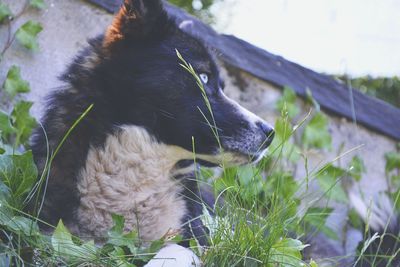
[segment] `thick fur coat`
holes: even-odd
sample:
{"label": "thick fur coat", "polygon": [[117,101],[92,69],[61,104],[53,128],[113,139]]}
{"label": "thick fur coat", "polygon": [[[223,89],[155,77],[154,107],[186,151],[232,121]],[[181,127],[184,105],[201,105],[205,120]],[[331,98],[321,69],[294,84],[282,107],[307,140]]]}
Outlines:
{"label": "thick fur coat", "polygon": [[[137,229],[141,238],[145,240],[159,239],[170,231],[180,231],[187,239],[194,234],[202,244],[206,244],[206,230],[198,217],[202,211],[200,190],[194,174],[195,168],[194,157],[199,164],[216,166],[222,163],[234,164],[245,164],[260,159],[273,138],[273,128],[260,118],[246,110],[223,94],[224,85],[213,57],[202,43],[181,30],[166,13],[160,0],[126,0],[112,23],[103,35],[91,40],[89,46],[79,54],[61,78],[67,85],[64,89],[53,92],[48,101],[47,111],[42,120],[43,129],[37,129],[33,138],[32,146],[37,165],[43,171],[48,157],[47,143],[51,154],[73,124],[90,105],[94,106],[72,131],[52,162],[46,187],[41,191],[44,195],[44,204],[40,214],[42,219],[54,225],[61,219],[76,234],[100,239],[112,225],[111,215],[115,213],[125,216],[125,230]],[[193,76],[180,65],[176,50],[191,64],[201,80],[208,103]]]}

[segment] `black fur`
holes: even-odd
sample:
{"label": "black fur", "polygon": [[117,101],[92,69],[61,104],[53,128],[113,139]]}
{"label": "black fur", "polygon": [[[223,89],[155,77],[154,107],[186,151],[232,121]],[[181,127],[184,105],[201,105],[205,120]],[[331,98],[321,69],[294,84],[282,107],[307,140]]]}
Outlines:
{"label": "black fur", "polygon": [[[53,152],[63,137],[80,115],[93,103],[93,108],[77,127],[72,132],[52,163],[41,218],[54,226],[61,218],[68,226],[76,220],[75,212],[79,204],[79,193],[76,186],[78,175],[84,164],[90,146],[101,146],[107,135],[113,133],[118,126],[129,124],[142,126],[163,143],[180,146],[190,151],[192,150],[192,136],[194,137],[196,153],[207,154],[217,153],[218,143],[203,114],[212,122],[212,118],[193,76],[180,66],[176,53],[176,48],[198,73],[207,73],[210,79],[205,88],[212,107],[214,116],[222,142],[232,139],[239,130],[250,128],[249,122],[234,113],[232,103],[226,101],[221,92],[223,84],[213,57],[202,43],[179,29],[167,15],[160,0],[126,0],[123,6],[111,25],[104,35],[90,41],[89,47],[80,53],[61,78],[69,87],[55,92],[49,97],[47,110],[42,122],[49,141],[50,151]],[[41,128],[34,133],[32,147],[36,163],[42,171],[47,155],[45,137]],[[260,122],[259,132],[267,139],[264,148],[270,143],[272,128]],[[196,218],[201,212],[202,207],[193,203],[188,203],[190,213],[185,219]],[[251,156],[256,154],[255,148],[249,145],[242,150],[232,147],[235,152]],[[193,190],[184,193],[196,199],[197,184],[189,179],[186,185]],[[205,232],[198,220],[193,220],[192,227],[201,237]]]}

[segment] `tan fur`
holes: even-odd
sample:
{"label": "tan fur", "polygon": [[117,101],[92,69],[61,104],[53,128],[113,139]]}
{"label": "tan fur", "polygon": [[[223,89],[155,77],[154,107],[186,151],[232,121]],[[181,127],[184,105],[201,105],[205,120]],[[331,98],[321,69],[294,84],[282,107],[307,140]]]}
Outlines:
{"label": "tan fur", "polygon": [[112,226],[111,214],[116,213],[124,216],[126,221],[124,229],[128,231],[136,228],[139,232],[140,237],[144,240],[152,240],[159,239],[170,230],[180,229],[183,217],[186,211],[185,203],[180,194],[182,189],[180,184],[172,178],[173,174],[173,168],[176,162],[184,158],[190,158],[191,153],[175,146],[169,146],[156,142],[143,128],[132,126],[126,126],[117,134],[108,137],[103,147],[90,149],[85,168],[81,173],[78,188],[81,195],[81,203],[78,213],[79,224],[84,233],[100,237],[105,235],[107,230]]}
{"label": "tan fur", "polygon": [[[185,202],[181,194],[183,187],[173,176],[193,172],[193,166],[182,169],[174,169],[176,163],[183,159],[193,159],[193,153],[176,146],[165,145],[154,140],[145,129],[137,126],[124,126],[118,133],[108,136],[103,146],[89,150],[85,166],[80,175],[78,185],[78,189],[80,193],[80,205],[77,215],[79,223],[80,235],[86,235],[98,237],[103,237],[112,225],[111,213],[125,216],[125,231],[137,229],[142,240],[148,241],[159,239],[170,231],[175,231],[181,229],[182,219],[186,212]],[[197,158],[212,162],[230,165],[242,164],[248,161],[247,157],[230,153],[213,155],[196,155]]]}

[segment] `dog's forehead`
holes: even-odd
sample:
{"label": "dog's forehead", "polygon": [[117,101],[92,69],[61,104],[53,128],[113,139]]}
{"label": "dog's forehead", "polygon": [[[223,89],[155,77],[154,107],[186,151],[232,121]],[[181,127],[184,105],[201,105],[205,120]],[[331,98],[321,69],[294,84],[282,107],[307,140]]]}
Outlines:
{"label": "dog's forehead", "polygon": [[208,48],[200,39],[195,37],[184,31],[178,29],[172,37],[171,42],[175,49],[177,49],[183,56],[187,56],[189,60],[190,59],[196,60],[200,66],[209,70],[212,66],[214,60]]}

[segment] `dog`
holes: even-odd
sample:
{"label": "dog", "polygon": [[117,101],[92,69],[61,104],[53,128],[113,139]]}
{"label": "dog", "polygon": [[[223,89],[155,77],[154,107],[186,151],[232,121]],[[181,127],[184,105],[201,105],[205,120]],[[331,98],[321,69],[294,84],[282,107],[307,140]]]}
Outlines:
{"label": "dog", "polygon": [[[207,243],[207,231],[199,218],[202,213],[201,197],[195,174],[197,165],[216,166],[221,164],[240,165],[255,162],[262,158],[274,135],[273,127],[229,98],[224,93],[224,84],[213,56],[202,42],[184,32],[166,12],[161,0],[125,0],[112,22],[103,35],[89,41],[89,46],[79,54],[61,78],[67,85],[64,89],[55,91],[49,96],[47,108],[42,120],[42,127],[36,130],[32,139],[32,148],[36,164],[40,170],[44,170],[50,153],[54,153],[68,131],[68,135],[51,163],[48,179],[42,190],[44,200],[39,217],[53,226],[61,219],[73,234],[101,240],[112,226],[112,214],[122,215],[125,219],[125,231],[137,230],[140,238],[145,241],[159,240],[170,231],[179,231],[186,240],[195,236],[202,246]],[[198,76],[198,80],[183,67],[176,51],[191,65]],[[92,104],[91,108],[78,124],[74,125],[77,120]],[[205,90],[199,88],[199,81]]]}

